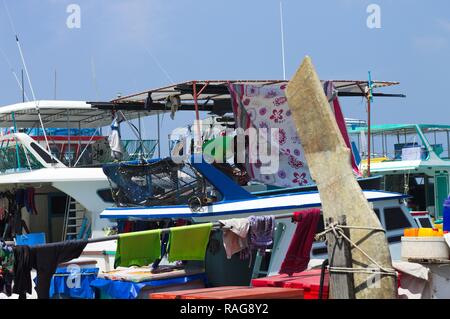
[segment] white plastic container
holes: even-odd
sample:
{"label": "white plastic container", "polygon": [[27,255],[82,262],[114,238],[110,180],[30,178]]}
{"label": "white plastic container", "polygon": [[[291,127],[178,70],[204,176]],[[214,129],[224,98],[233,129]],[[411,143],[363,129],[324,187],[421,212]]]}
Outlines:
{"label": "white plastic container", "polygon": [[448,260],[450,251],[448,246],[443,237],[402,237],[401,254],[403,260],[408,260],[409,258],[420,259],[429,259]]}

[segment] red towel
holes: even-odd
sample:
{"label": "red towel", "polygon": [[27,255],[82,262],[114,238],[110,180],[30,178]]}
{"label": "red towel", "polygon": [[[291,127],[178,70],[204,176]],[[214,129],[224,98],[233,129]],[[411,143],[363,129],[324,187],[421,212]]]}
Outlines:
{"label": "red towel", "polygon": [[317,227],[317,223],[321,217],[320,213],[320,209],[309,209],[294,213],[293,220],[298,223],[284,260],[279,273],[284,274],[292,275],[293,273],[300,272],[306,269],[310,259],[310,253]]}

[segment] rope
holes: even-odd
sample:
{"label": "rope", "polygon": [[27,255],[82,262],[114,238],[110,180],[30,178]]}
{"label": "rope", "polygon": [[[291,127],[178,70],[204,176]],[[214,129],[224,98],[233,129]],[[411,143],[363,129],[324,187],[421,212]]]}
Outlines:
{"label": "rope", "polygon": [[[386,232],[385,229],[376,227],[360,226],[355,226],[339,225],[336,223],[334,223],[335,227],[337,225],[338,227],[336,228],[347,229],[355,229],[370,230],[377,231]],[[323,241],[325,239],[325,235],[332,230],[330,227],[328,227],[322,232],[315,235],[315,239],[319,241]],[[338,238],[340,238],[340,236],[334,231],[333,231]]]}
{"label": "rope", "polygon": [[342,238],[346,240],[351,246],[355,248],[367,258],[371,262],[379,268],[357,268],[335,267],[329,267],[331,272],[352,273],[359,273],[382,274],[396,276],[397,274],[394,269],[387,268],[382,266],[367,253],[356,244],[348,237],[344,233],[343,229],[362,229],[367,230],[380,231],[385,232],[384,228],[361,226],[353,226],[339,225],[336,223],[331,223],[324,231],[320,233],[315,236],[316,240],[323,238],[328,232],[333,232],[336,238]]}

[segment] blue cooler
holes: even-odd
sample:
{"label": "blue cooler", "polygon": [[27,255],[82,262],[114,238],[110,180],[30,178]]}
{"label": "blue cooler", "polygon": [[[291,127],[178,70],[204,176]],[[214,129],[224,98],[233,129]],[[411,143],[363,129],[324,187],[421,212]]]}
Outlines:
{"label": "blue cooler", "polygon": [[450,196],[444,201],[443,208],[443,231],[449,231],[450,233]]}

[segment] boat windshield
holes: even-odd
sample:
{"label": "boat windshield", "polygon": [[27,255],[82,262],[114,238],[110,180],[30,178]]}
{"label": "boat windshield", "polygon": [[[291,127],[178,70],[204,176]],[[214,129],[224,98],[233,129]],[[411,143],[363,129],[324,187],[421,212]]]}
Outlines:
{"label": "boat windshield", "polygon": [[0,173],[11,173],[26,170],[31,170],[43,168],[43,166],[29,150],[19,141],[12,137],[10,138],[2,139],[0,143]]}

